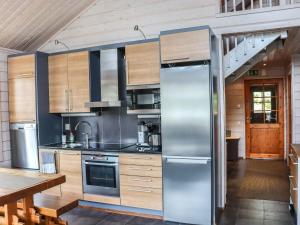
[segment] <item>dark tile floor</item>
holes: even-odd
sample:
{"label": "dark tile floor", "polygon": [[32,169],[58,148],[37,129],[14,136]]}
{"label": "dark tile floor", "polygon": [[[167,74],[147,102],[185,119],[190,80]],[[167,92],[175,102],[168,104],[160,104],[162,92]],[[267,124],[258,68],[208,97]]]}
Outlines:
{"label": "dark tile floor", "polygon": [[[288,171],[284,161],[251,160],[241,160],[237,163],[231,162],[228,163],[228,185],[227,204],[224,211],[221,215],[218,225],[294,225],[293,221],[294,221],[289,210],[288,193],[289,195],[288,176]],[[251,183],[247,186],[244,184]]]}
{"label": "dark tile floor", "polygon": [[134,216],[119,214],[115,214],[97,210],[94,210],[90,208],[77,208],[70,211],[62,216],[62,219],[69,221],[69,225],[181,225],[177,223],[165,222],[161,220],[138,217]]}
{"label": "dark tile floor", "polygon": [[[228,163],[228,189],[227,204],[225,209],[220,216],[218,225],[294,225],[293,218],[289,212],[288,193],[288,174],[286,166],[283,161],[242,160],[237,163]],[[65,214],[62,218],[68,221],[70,225],[181,225],[177,223],[166,222],[159,220],[125,215],[115,214],[97,210],[93,210],[89,208],[77,208]],[[248,180],[252,180],[251,184],[248,188],[247,184]]]}

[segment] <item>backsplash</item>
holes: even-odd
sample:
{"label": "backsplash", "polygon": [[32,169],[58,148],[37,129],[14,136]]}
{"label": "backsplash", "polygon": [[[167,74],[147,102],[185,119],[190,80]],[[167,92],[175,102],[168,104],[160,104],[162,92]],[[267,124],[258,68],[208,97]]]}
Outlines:
{"label": "backsplash", "polygon": [[80,121],[86,121],[90,123],[92,127],[92,134],[91,141],[101,142],[106,143],[136,143],[137,139],[137,126],[138,120],[136,115],[128,115],[126,112],[126,107],[119,108],[105,108],[101,109],[99,116],[81,117],[64,117],[62,125],[63,125],[63,132],[64,130],[66,122],[71,124],[71,128],[75,135],[75,141],[82,141],[84,136],[80,134],[83,132],[87,132],[90,133],[90,129],[87,125],[83,124],[79,126],[77,132],[75,129],[76,124]]}

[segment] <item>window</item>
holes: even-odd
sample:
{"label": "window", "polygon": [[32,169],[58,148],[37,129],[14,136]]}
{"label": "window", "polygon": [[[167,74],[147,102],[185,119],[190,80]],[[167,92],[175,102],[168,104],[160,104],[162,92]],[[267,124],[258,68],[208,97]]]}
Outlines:
{"label": "window", "polygon": [[278,90],[277,92],[278,86],[276,85],[268,85],[265,84],[257,86],[257,85],[251,87],[252,100],[251,109],[251,123],[278,123]]}

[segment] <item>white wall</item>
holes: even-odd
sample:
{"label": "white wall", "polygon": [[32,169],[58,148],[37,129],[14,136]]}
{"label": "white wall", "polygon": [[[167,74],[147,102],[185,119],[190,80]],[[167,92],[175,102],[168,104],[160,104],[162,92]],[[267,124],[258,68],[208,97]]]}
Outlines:
{"label": "white wall", "polygon": [[291,73],[291,88],[292,92],[291,96],[292,112],[292,143],[299,144],[300,144],[300,55],[294,55],[292,56]]}
{"label": "white wall", "polygon": [[61,45],[56,46],[53,41],[57,39],[63,42],[72,49],[96,46],[142,39],[142,34],[133,30],[135,25],[139,25],[145,33],[148,38],[158,38],[160,31],[187,27],[209,25],[216,34],[256,31],[254,30],[276,29],[285,27],[300,26],[300,19],[299,8],[300,4],[294,7],[276,8],[268,8],[254,12],[250,10],[243,12],[224,14],[219,14],[219,0],[117,0],[99,0],[92,5],[58,32],[43,45],[38,50],[48,52],[55,52],[64,51],[67,49]]}
{"label": "white wall", "polygon": [[216,12],[216,1],[214,0],[150,0],[123,0],[119,1],[113,0],[99,0],[91,7],[71,23],[63,30],[56,35],[43,47],[39,49],[40,51],[51,52],[66,50],[63,46],[55,46],[54,39],[61,40],[72,49],[102,45],[142,39],[143,38],[140,33],[133,30],[135,25],[139,25],[142,29],[148,38],[157,38],[160,31],[171,29],[210,24],[210,21],[215,18]]}
{"label": "white wall", "polygon": [[10,146],[9,123],[8,104],[8,93],[7,72],[7,56],[11,54],[17,53],[17,51],[10,50],[8,49],[4,49],[0,48],[0,167],[9,167],[11,162],[10,161],[11,157]]}

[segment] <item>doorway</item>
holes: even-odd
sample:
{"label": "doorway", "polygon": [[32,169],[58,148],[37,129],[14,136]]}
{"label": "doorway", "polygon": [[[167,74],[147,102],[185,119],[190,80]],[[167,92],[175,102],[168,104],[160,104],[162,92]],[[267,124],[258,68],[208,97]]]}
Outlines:
{"label": "doorway", "polygon": [[245,111],[246,121],[245,119],[246,127],[246,157],[252,159],[284,159],[284,98],[283,79],[262,79],[260,80],[245,80]]}

